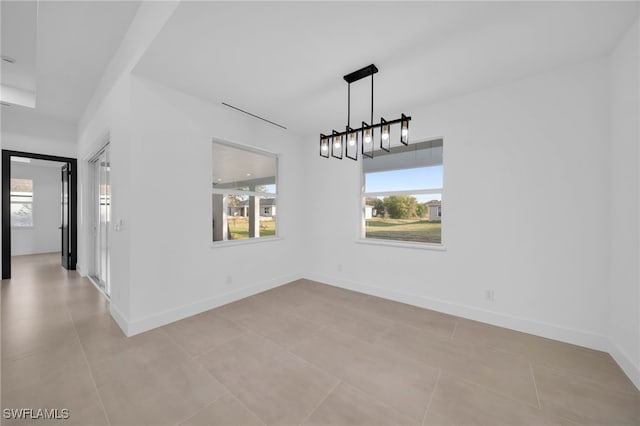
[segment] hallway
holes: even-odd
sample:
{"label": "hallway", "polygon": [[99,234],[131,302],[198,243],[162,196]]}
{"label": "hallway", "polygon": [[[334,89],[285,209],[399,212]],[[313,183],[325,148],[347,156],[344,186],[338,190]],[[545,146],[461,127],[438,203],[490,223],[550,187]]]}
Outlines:
{"label": "hallway", "polygon": [[[59,253],[37,255],[17,256],[12,258],[13,278],[2,282],[2,408],[68,408],[72,414],[72,421],[64,424],[108,424],[80,340],[83,331],[100,326],[125,339],[118,327],[109,317],[108,304],[87,278],[83,278],[75,271],[68,271],[61,267]],[[3,424],[13,424],[11,420],[4,420]],[[46,424],[56,424],[55,420]]]}

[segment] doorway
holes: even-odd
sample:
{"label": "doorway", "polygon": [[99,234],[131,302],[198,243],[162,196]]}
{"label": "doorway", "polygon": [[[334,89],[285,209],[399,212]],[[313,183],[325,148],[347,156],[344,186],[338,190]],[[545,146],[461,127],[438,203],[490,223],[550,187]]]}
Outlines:
{"label": "doorway", "polygon": [[[59,230],[61,239],[60,246],[60,263],[63,268],[75,271],[77,259],[77,159],[71,158],[8,150],[2,150],[2,276],[2,280],[11,278],[12,235],[11,230],[12,216],[11,212],[12,206],[11,183],[12,157],[26,159],[51,161],[63,163],[60,172],[60,207],[61,217]],[[27,206],[23,211],[29,211]],[[23,200],[25,205],[28,200]],[[23,193],[22,197],[26,197]]]}
{"label": "doorway", "polygon": [[111,221],[111,198],[109,145],[107,145],[89,160],[89,168],[91,176],[91,202],[90,209],[92,228],[92,260],[89,275],[98,287],[104,292],[106,296],[110,298],[110,278],[109,274],[110,266],[109,233]]}

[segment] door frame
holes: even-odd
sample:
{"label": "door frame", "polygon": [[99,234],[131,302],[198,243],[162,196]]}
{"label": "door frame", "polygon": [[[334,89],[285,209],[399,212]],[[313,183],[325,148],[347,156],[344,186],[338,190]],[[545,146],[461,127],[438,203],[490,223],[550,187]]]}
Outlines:
{"label": "door frame", "polygon": [[[90,226],[93,228],[91,246],[91,260],[88,264],[86,274],[93,281],[95,286],[110,300],[109,270],[107,270],[107,280],[103,283],[99,274],[95,276],[98,256],[98,252],[96,249],[96,239],[99,232],[99,225],[95,224],[100,222],[100,197],[99,180],[96,179],[96,165],[100,160],[100,158],[104,153],[106,162],[110,165],[110,140],[106,140],[108,141],[103,145],[90,156],[88,158],[88,162],[87,175],[90,176],[90,183],[89,196],[91,200],[91,207],[88,211],[90,216]],[[107,227],[107,252],[109,252],[108,244],[110,239],[109,227]],[[111,199],[109,197],[109,207],[111,203]]]}
{"label": "door frame", "polygon": [[70,202],[69,215],[70,237],[69,243],[70,255],[69,253],[70,264],[68,269],[75,270],[77,261],[77,181],[78,177],[77,160],[76,158],[65,157],[2,149],[2,204],[1,208],[2,224],[2,279],[11,279],[11,225],[10,202],[11,156],[68,163],[70,172]]}

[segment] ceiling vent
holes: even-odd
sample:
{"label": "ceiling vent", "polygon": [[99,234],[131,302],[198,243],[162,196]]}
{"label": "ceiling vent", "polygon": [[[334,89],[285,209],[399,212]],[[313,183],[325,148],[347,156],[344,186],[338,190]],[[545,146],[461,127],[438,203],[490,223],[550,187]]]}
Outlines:
{"label": "ceiling vent", "polygon": [[248,115],[261,120],[278,127],[286,130],[288,129],[284,126],[269,120],[241,109],[237,107],[231,105],[224,102],[222,102],[222,105],[226,106],[233,109]]}

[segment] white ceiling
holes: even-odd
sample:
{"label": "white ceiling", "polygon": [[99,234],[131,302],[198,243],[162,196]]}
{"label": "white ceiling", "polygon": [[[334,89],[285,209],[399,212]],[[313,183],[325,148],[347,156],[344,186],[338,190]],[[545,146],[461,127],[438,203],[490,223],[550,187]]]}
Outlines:
{"label": "white ceiling", "polygon": [[34,93],[36,89],[36,77],[35,73],[36,57],[37,2],[33,1],[3,1],[1,5],[2,11],[1,25],[2,30],[1,47],[2,56],[6,55],[16,60],[14,64],[1,61],[2,84],[21,90]]}
{"label": "white ceiling", "polygon": [[[216,103],[225,102],[284,125],[297,132],[315,134],[346,125],[346,85],[341,76],[374,62],[381,71],[375,76],[375,117],[397,115],[419,105],[484,88],[608,53],[638,14],[638,2],[322,2],[234,2],[182,2],[136,67],[136,73]],[[352,123],[368,118],[370,82],[364,81],[352,84]]]}
{"label": "white ceiling", "polygon": [[[52,117],[70,123],[76,123],[86,107],[106,67],[122,40],[141,2],[139,1],[41,1],[38,5],[35,63],[36,105],[34,114]],[[16,9],[14,2],[2,0],[2,21],[13,22],[8,26],[2,25],[2,54],[18,58],[28,55],[28,45],[20,41],[21,33],[17,30],[23,25],[27,25],[25,14],[13,13]],[[14,75],[8,70],[3,66],[3,84],[5,75]],[[32,110],[24,109],[24,114],[30,114]],[[23,109],[16,106],[8,107],[1,108]],[[21,60],[15,64],[21,66]],[[35,3],[27,0],[26,3]]]}
{"label": "white ceiling", "polygon": [[11,166],[14,167],[17,165],[20,167],[37,167],[56,168],[60,168],[67,163],[46,160],[26,158],[24,157],[13,157],[12,155],[11,160],[14,164]]}
{"label": "white ceiling", "polygon": [[252,182],[262,185],[275,183],[276,169],[276,160],[275,156],[245,150],[233,147],[229,145],[218,143],[213,143],[212,152],[212,162],[215,173],[212,177],[213,184],[222,186],[235,188],[245,186]]}

